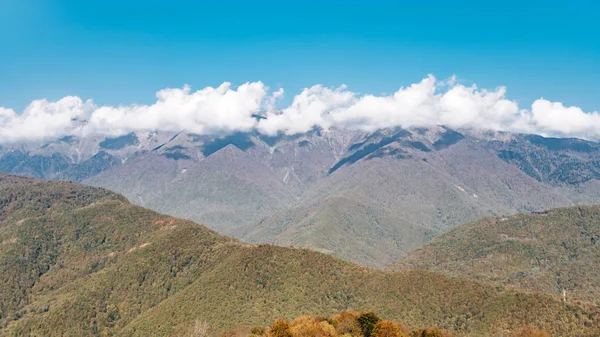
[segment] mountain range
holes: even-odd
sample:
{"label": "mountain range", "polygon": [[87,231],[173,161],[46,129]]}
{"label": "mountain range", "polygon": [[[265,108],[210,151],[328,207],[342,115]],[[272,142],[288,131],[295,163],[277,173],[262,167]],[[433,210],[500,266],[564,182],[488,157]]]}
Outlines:
{"label": "mountain range", "polygon": [[121,193],[134,203],[160,212],[202,223],[217,231],[249,242],[304,247],[323,252],[368,266],[382,267],[395,261],[422,246],[438,234],[456,225],[486,216],[502,216],[560,206],[593,203],[600,201],[600,144],[578,139],[546,138],[542,136],[466,130],[453,130],[440,126],[435,128],[385,129],[373,132],[316,129],[305,134],[266,136],[256,132],[214,136],[198,135],[183,131],[178,133],[158,132],[134,133],[116,137],[65,137],[51,142],[5,145],[0,148],[0,171],[37,178],[69,180],[106,188]]}

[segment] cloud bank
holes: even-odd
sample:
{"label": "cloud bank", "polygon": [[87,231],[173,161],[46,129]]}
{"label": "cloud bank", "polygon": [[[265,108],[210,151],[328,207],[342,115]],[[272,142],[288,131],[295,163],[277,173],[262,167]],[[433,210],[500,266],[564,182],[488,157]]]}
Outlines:
{"label": "cloud bank", "polygon": [[[48,140],[68,135],[81,136],[99,135],[116,136],[137,131],[187,131],[199,134],[217,134],[255,130],[268,135],[283,133],[288,135],[306,132],[315,127],[329,128],[334,127],[371,131],[388,127],[421,127],[444,125],[453,128],[478,129],[538,134],[548,136],[600,139],[600,112],[585,112],[578,107],[568,107],[561,103],[538,99],[529,107],[521,109],[516,102],[506,98],[506,88],[502,87],[491,90],[457,84],[453,79],[441,82],[431,75],[419,82],[399,89],[391,95],[365,95],[353,92],[345,86],[334,88],[317,85],[305,89],[294,97],[290,105],[281,109],[276,109],[276,103],[284,94],[283,88],[272,92],[263,82],[253,82],[234,87],[229,83],[194,91],[188,86],[178,89],[163,89],[156,94],[157,100],[153,105],[99,106],[92,101],[70,96],[51,102],[44,99],[34,101],[20,114],[11,109],[0,107],[0,143],[7,143]],[[264,117],[257,120],[256,113]]]}

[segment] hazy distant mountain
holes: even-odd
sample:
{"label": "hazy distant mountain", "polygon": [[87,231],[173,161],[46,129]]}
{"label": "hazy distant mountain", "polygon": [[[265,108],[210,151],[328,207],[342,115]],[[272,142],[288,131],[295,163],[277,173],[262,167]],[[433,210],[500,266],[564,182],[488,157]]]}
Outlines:
{"label": "hazy distant mountain", "polygon": [[201,222],[219,231],[252,242],[263,242],[306,247],[326,252],[367,265],[382,266],[394,261],[420,246],[442,231],[455,225],[489,215],[505,215],[560,206],[600,201],[600,144],[576,139],[559,139],[528,135],[453,130],[438,127],[429,129],[385,129],[370,133],[334,129],[313,131],[303,135],[270,137],[255,133],[238,133],[225,136],[201,136],[186,132],[131,134],[114,138],[65,138],[46,144],[5,145],[0,153],[0,171],[48,179],[70,179],[118,191],[135,203],[168,214]]}
{"label": "hazy distant mountain", "polygon": [[300,137],[270,138],[254,134],[236,134],[225,137],[202,137],[182,132],[152,151],[136,156],[122,165],[113,168],[85,181],[90,184],[109,188],[121,192],[136,203],[166,213],[207,223],[213,228],[225,233],[229,233],[248,224],[255,219],[272,214],[276,211],[288,208],[298,203],[304,193],[328,175],[327,171],[335,162],[350,141],[351,135],[331,133],[325,136],[311,134]]}
{"label": "hazy distant mountain", "polygon": [[265,245],[249,245],[216,233],[201,225],[157,213],[131,204],[121,196],[106,190],[68,182],[48,182],[0,174],[0,321],[0,335],[66,336],[189,336],[184,332],[197,321],[209,323],[212,336],[241,324],[264,325],[281,317],[292,318],[301,315],[329,315],[347,309],[376,311],[385,319],[400,320],[410,327],[437,326],[461,336],[503,336],[525,325],[532,324],[557,336],[594,336],[598,334],[599,318],[597,308],[559,300],[549,295],[508,290],[466,278],[425,271],[388,272],[362,267],[313,251]]}

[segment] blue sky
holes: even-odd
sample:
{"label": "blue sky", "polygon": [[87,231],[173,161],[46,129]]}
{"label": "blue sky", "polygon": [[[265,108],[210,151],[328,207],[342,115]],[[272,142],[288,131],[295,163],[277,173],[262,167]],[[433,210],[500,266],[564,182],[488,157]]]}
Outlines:
{"label": "blue sky", "polygon": [[228,81],[235,85],[259,80],[273,88],[284,87],[288,101],[303,88],[317,84],[332,86],[345,84],[355,92],[379,94],[395,92],[399,87],[420,81],[429,73],[440,79],[456,74],[460,82],[492,89],[502,85],[508,88],[507,97],[526,105],[541,97],[581,107],[585,111],[600,111],[600,5],[595,1],[306,1],[299,2],[255,1],[134,1],[0,0],[0,105],[20,112],[32,100],[42,98],[53,100],[69,95],[91,98],[98,104],[152,104],[159,89],[190,84],[194,90]]}

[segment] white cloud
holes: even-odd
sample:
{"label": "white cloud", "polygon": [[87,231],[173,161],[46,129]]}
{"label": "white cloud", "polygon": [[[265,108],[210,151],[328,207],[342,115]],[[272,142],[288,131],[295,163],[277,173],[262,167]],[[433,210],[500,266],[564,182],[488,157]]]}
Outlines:
{"label": "white cloud", "polygon": [[221,133],[252,130],[257,122],[251,115],[261,109],[263,102],[267,98],[268,88],[261,82],[244,84],[232,90],[230,83],[224,83],[216,88],[209,87],[193,92],[189,86],[179,89],[165,89],[158,92],[156,104],[148,105],[112,106],[95,106],[91,100],[84,102],[79,97],[66,97],[56,102],[49,102],[45,100],[38,100],[31,103],[21,115],[16,114],[13,110],[0,108],[0,142],[32,141],[55,138],[66,135],[108,135],[113,136],[125,134],[133,131],[150,130],[179,131],[184,129],[199,134]]}
{"label": "white cloud", "polygon": [[600,114],[597,112],[587,113],[578,107],[565,107],[561,102],[553,102],[543,99],[538,99],[532,105],[531,111],[526,113],[526,123],[534,133],[555,135],[560,136],[575,136],[583,138],[596,139],[600,138]]}
{"label": "white cloud", "polygon": [[157,102],[152,105],[138,105],[122,107],[100,107],[95,110],[84,129],[84,133],[105,134],[122,134],[139,130],[150,130],[179,131],[184,129],[194,133],[203,134],[224,133],[236,131],[248,131],[255,127],[256,121],[251,115],[260,110],[263,102],[267,98],[268,88],[262,82],[246,83],[232,90],[231,84],[226,82],[216,88],[208,87],[192,93],[190,87],[186,86],[182,89],[164,89],[157,93]]}
{"label": "white cloud", "polygon": [[334,90],[318,85],[304,91],[295,98],[291,106],[281,111],[268,114],[266,120],[261,120],[258,126],[259,130],[271,134],[281,131],[290,134],[304,132],[315,126],[327,128],[333,126],[371,131],[382,128],[394,126],[408,127],[413,126],[429,126],[441,124],[456,128],[487,128],[497,130],[508,130],[519,118],[519,109],[516,103],[505,98],[505,88],[500,88],[494,91],[480,90],[475,86],[467,87],[455,83],[455,78],[445,82],[439,82],[431,75],[420,82],[400,89],[393,94],[381,96],[367,95],[360,96],[356,93],[349,91],[343,86]]}
{"label": "white cloud", "polygon": [[408,87],[401,88],[393,94],[388,96],[382,96],[366,95],[361,97],[352,105],[333,111],[331,117],[333,124],[343,127],[360,129],[370,131],[391,126],[400,126],[404,127],[415,126],[430,126],[439,123],[439,116],[437,116],[435,109],[435,79],[432,75],[419,82]]}
{"label": "white cloud", "polygon": [[8,142],[24,140],[34,140],[61,137],[60,136],[77,133],[78,125],[77,120],[83,120],[93,112],[93,105],[91,101],[82,101],[79,97],[67,96],[56,102],[50,102],[44,99],[33,101],[25,110],[21,115],[17,114],[11,109],[0,108],[0,141],[4,142]]}
{"label": "white cloud", "polygon": [[530,109],[520,109],[516,102],[506,98],[506,87],[501,87],[494,90],[479,89],[476,85],[466,86],[457,83],[455,76],[445,81],[438,81],[431,75],[417,83],[399,89],[391,95],[362,95],[349,91],[343,86],[336,89],[332,89],[317,85],[305,90],[295,98],[291,106],[280,111],[269,113],[266,120],[261,120],[258,126],[259,131],[271,134],[281,132],[289,134],[305,132],[315,126],[326,128],[333,126],[371,131],[383,128],[397,126],[405,127],[443,125],[453,128],[466,128],[539,134],[548,136],[575,137],[590,139],[600,139],[600,116],[598,112],[587,113],[576,107],[566,107],[562,104],[539,99],[534,102]]}
{"label": "white cloud", "polygon": [[[153,105],[97,106],[91,101],[69,96],[55,102],[40,100],[32,102],[21,115],[10,109],[0,107],[0,142],[14,142],[57,138],[66,135],[88,135],[95,134],[115,136],[135,131],[161,130],[166,131],[179,131],[184,129],[197,134],[213,134],[253,130],[272,135],[280,132],[288,134],[303,133],[316,126],[324,128],[337,127],[371,131],[385,127],[446,125],[452,128],[471,128],[533,133],[544,135],[578,137],[592,139],[600,139],[600,116],[598,112],[587,113],[576,107],[566,107],[562,104],[540,99],[536,100],[529,109],[521,109],[516,102],[506,98],[506,88],[502,87],[492,90],[458,84],[455,77],[445,81],[438,81],[431,75],[419,82],[399,89],[391,95],[364,95],[351,91],[345,86],[330,88],[318,85],[305,89],[293,98],[292,104],[279,110],[274,107],[285,92],[281,88],[269,94],[269,88],[261,82],[252,82],[233,88],[229,82],[215,88],[209,87],[193,92],[189,86],[179,89],[165,89],[157,92],[157,100]],[[252,115],[263,110],[265,118],[257,121]]]}
{"label": "white cloud", "polygon": [[346,87],[342,86],[336,89],[327,88],[320,85],[317,85],[303,90],[299,95],[295,96],[291,105],[281,111],[273,110],[268,112],[265,119],[261,120],[258,125],[259,131],[271,135],[281,132],[288,134],[304,133],[308,131],[314,126],[319,126],[327,128],[331,125],[326,117],[329,111],[350,104],[356,100],[356,96],[353,92],[346,91]]}

